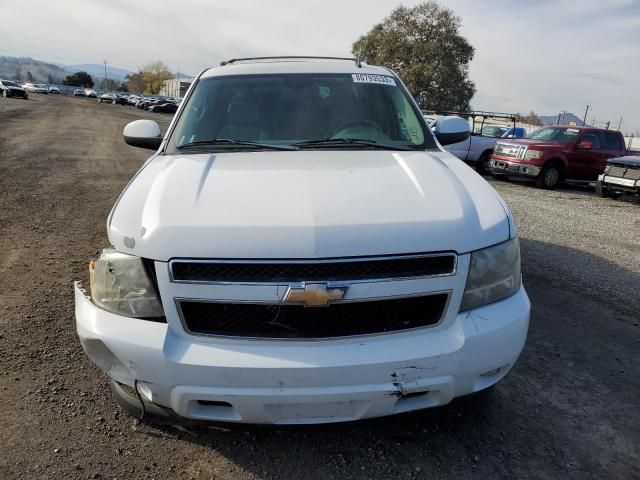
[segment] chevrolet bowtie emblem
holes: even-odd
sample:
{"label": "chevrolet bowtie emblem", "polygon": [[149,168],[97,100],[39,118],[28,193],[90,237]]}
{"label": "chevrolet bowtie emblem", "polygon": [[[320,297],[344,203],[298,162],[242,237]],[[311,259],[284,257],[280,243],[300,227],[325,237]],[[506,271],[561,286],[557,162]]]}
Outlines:
{"label": "chevrolet bowtie emblem", "polygon": [[330,302],[343,299],[347,291],[348,287],[329,287],[324,283],[304,283],[299,286],[290,286],[283,300],[283,304],[301,304],[307,307],[329,306]]}

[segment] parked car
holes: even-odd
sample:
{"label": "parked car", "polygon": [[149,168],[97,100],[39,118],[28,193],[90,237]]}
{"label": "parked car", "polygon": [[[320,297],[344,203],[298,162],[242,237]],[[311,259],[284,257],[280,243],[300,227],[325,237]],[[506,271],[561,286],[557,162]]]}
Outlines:
{"label": "parked car", "polygon": [[596,192],[603,197],[616,197],[623,194],[640,195],[640,156],[632,155],[609,159],[603,173],[598,178],[596,185]]}
{"label": "parked car", "polygon": [[31,83],[32,82],[27,82],[22,85],[22,86],[26,91],[30,93],[43,94],[48,94],[48,89],[37,84]]}
{"label": "parked car", "polygon": [[19,97],[24,99],[28,99],[28,94],[24,88],[17,83],[12,81],[6,80],[0,80],[0,90],[4,98],[11,97]]}
{"label": "parked car", "polygon": [[50,86],[49,89],[49,93],[54,94],[61,94],[61,93],[60,89],[56,86]]}
{"label": "parked car", "polygon": [[120,104],[121,105],[128,105],[129,97],[128,95],[124,95],[116,94],[116,103]]}
{"label": "parked car", "polygon": [[91,98],[97,98],[97,92],[94,90],[90,88],[86,88],[84,91],[84,96]]}
{"label": "parked car", "polygon": [[80,96],[84,97],[85,95],[85,90],[83,89],[75,89],[73,95],[76,96]]}
{"label": "parked car", "polygon": [[142,98],[135,104],[136,108],[142,109],[146,109],[146,107],[150,104],[152,100],[147,98]]}
{"label": "parked car", "polygon": [[90,285],[75,284],[77,333],[87,355],[110,376],[115,397],[132,414],[175,420],[294,424],[349,421],[444,405],[456,397],[483,391],[502,379],[516,362],[527,336],[530,304],[521,281],[519,245],[513,216],[495,190],[479,175],[439,146],[461,141],[470,134],[468,122],[457,117],[441,118],[432,133],[413,98],[393,71],[352,60],[302,60],[298,61],[230,61],[200,73],[164,140],[157,122],[139,119],[127,125],[122,134],[129,145],[156,150],[119,197],[108,219],[109,246],[89,263]]}
{"label": "parked car", "polygon": [[490,162],[490,170],[492,174],[500,176],[523,176],[535,179],[537,186],[541,188],[552,189],[565,180],[594,182],[603,171],[609,158],[622,156],[627,153],[621,132],[586,127],[564,126],[551,126],[539,129],[527,139],[498,142]]}
{"label": "parked car", "polygon": [[[447,112],[470,120],[472,135],[464,141],[451,145],[447,145],[445,149],[472,166],[481,174],[488,173],[487,168],[496,143],[501,138],[523,138],[526,134],[526,129],[516,126],[516,115],[485,112]],[[486,121],[497,120],[506,120],[512,122],[512,126],[498,125],[484,125]],[[432,127],[437,124],[438,117],[437,114],[431,123]]]}
{"label": "parked car", "polygon": [[163,103],[155,105],[151,105],[148,110],[152,112],[167,113],[173,114],[178,110],[178,106],[174,103],[168,102],[167,103]]}
{"label": "parked car", "polygon": [[115,94],[111,93],[104,93],[98,97],[98,103],[107,103],[116,104],[117,100],[117,98]]}

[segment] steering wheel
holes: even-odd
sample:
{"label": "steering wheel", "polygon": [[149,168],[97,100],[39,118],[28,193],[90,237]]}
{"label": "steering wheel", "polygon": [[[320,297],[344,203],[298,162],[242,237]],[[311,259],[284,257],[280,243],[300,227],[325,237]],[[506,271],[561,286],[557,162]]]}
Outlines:
{"label": "steering wheel", "polygon": [[333,132],[332,137],[343,130],[349,127],[354,126],[358,126],[358,125],[372,128],[382,132],[382,129],[379,124],[371,120],[365,119],[356,119],[358,120],[353,120],[343,124]]}

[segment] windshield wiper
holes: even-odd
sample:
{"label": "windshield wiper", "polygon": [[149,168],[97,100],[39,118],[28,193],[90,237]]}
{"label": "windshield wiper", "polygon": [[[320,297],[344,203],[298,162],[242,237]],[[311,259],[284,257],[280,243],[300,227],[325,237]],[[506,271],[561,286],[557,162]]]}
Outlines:
{"label": "windshield wiper", "polygon": [[205,146],[228,145],[246,146],[253,147],[276,150],[296,150],[295,147],[288,145],[282,145],[266,144],[252,141],[234,140],[230,139],[218,138],[219,139],[204,140],[196,141],[177,146],[176,149],[186,149],[194,147]]}
{"label": "windshield wiper", "polygon": [[366,146],[372,148],[388,150],[412,150],[410,147],[404,146],[385,144],[379,143],[373,140],[350,138],[326,138],[324,139],[316,139],[297,142],[292,145],[296,147],[315,146],[341,146],[345,145],[362,146]]}

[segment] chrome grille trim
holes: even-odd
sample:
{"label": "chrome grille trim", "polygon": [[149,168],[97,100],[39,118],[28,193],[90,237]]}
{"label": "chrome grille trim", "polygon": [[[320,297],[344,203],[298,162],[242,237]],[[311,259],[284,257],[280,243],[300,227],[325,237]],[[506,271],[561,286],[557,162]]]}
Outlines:
{"label": "chrome grille trim", "polygon": [[[346,257],[315,259],[188,259],[182,258],[170,260],[168,264],[169,278],[172,283],[181,284],[227,285],[286,285],[298,282],[319,282],[332,283],[339,282],[353,284],[431,278],[455,276],[457,274],[458,256],[452,252],[400,255],[357,257]],[[341,278],[337,279],[322,279],[318,280],[306,278],[293,279],[283,278],[274,279],[269,281],[241,281],[176,279],[174,273],[174,266],[181,263],[218,264],[244,264],[249,265],[254,264],[258,265],[281,264],[335,264],[354,262],[369,262],[418,259],[437,257],[450,257],[452,261],[452,269],[444,273],[424,275],[404,275],[358,279]]]}
{"label": "chrome grille trim", "polygon": [[495,154],[501,156],[509,158],[520,159],[524,158],[524,155],[527,149],[527,146],[523,145],[504,143],[496,143],[495,150]]}

